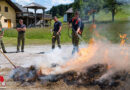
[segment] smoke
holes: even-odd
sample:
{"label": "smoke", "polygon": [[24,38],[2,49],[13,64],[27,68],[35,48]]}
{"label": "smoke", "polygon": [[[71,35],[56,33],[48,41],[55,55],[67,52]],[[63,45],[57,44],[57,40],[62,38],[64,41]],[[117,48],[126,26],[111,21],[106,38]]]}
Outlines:
{"label": "smoke", "polygon": [[[104,43],[101,41],[93,41],[96,43],[87,45],[82,45],[82,47],[80,47],[80,49],[79,53],[78,53],[73,56],[71,55],[72,47],[69,45],[60,49],[57,48],[54,50],[44,54],[43,56],[35,58],[33,65],[38,66],[36,67],[42,71],[42,74],[46,74],[47,75],[63,73],[69,71],[73,70],[76,71],[83,71],[83,69],[92,65],[97,64],[108,64],[108,69],[112,72],[120,71],[121,70],[130,71],[130,63],[129,58],[130,60],[130,54],[127,52],[130,52],[130,50],[128,46],[122,47],[118,44],[111,44],[108,42],[107,44],[106,42]],[[124,47],[128,47],[126,48]],[[108,73],[109,75],[109,72]]]}
{"label": "smoke", "polygon": [[[94,31],[93,36],[94,40],[92,44],[81,44],[79,52],[73,56],[71,56],[72,47],[70,46],[66,47],[62,46],[64,47],[61,49],[56,48],[56,49],[47,53],[40,57],[36,57],[34,62],[32,63],[35,65],[41,70],[42,74],[48,75],[55,74],[63,73],[69,71],[73,70],[76,71],[83,71],[84,68],[97,64],[107,64],[108,66],[108,70],[100,79],[108,78],[109,76],[118,71],[122,71],[124,70],[129,72],[130,70],[130,51],[130,47],[126,46],[120,46],[120,44],[111,44],[111,42],[110,40],[114,38],[115,39],[119,38],[117,41],[119,42],[120,40],[119,34],[123,32],[124,33],[128,33],[126,34],[130,35],[130,30],[126,30],[129,26],[130,25],[119,23],[118,25],[117,23],[113,24],[107,24],[103,23],[103,24],[96,27],[98,28]],[[120,31],[115,35],[116,30]],[[115,32],[112,31],[115,30]],[[103,35],[105,36],[102,36]]]}

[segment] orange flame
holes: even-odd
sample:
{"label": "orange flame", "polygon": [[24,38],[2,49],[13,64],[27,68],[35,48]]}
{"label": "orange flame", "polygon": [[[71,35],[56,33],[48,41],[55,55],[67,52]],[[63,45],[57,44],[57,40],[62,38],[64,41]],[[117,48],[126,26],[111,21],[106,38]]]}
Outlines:
{"label": "orange flame", "polygon": [[109,52],[107,48],[104,53],[104,60],[107,65],[108,65],[107,68],[108,70],[112,68],[113,66],[114,65],[110,64],[108,59],[110,58],[108,56]]}
{"label": "orange flame", "polygon": [[[74,59],[73,59],[68,62],[63,66],[61,67],[64,68],[69,68],[69,70],[75,70],[79,69],[79,67],[76,66],[81,66],[82,66],[86,64],[87,64],[87,62],[91,60],[94,56],[96,52],[98,49],[98,45],[96,44],[92,44],[93,42],[90,44],[89,44],[88,48],[84,48],[80,49],[78,53],[78,57]],[[93,40],[93,39],[92,38],[92,40]],[[81,69],[81,67],[80,68]]]}
{"label": "orange flame", "polygon": [[120,41],[120,46],[124,46],[126,41],[127,38],[128,40],[127,35],[128,34],[126,34],[121,35],[120,33],[121,43]]}
{"label": "orange flame", "polygon": [[93,30],[97,28],[96,24],[92,24],[89,29],[91,33],[92,31],[93,33]]}
{"label": "orange flame", "polygon": [[44,67],[44,65],[41,65],[40,68],[39,72],[38,70],[38,75],[48,75],[53,71],[55,70],[52,68]]}
{"label": "orange flame", "polygon": [[48,75],[54,73],[60,73],[70,70],[76,70],[80,69],[81,71],[82,68],[78,66],[82,66],[86,64],[87,64],[87,62],[91,60],[94,56],[98,49],[99,48],[97,44],[94,43],[94,39],[89,40],[91,41],[89,45],[88,44],[88,48],[81,48],[77,54],[79,56],[75,58],[71,60],[70,60],[65,64],[61,66],[60,67],[61,70],[59,71],[55,71],[55,69],[49,68],[44,67],[44,65],[41,65],[39,73],[46,75]]}
{"label": "orange flame", "polygon": [[[41,71],[39,71],[43,74],[44,74],[48,75],[54,73],[52,72],[56,73],[60,73],[70,70],[78,70],[78,71],[85,67],[89,61],[93,60],[92,59],[96,54],[99,48],[99,44],[95,43],[95,41],[92,37],[92,39],[90,39],[89,44],[87,48],[81,48],[77,54],[77,57],[74,58],[65,63],[64,65],[60,66],[60,71],[56,71],[56,69],[52,68],[54,69],[50,68],[46,68],[42,66],[41,67]],[[108,66],[107,68],[110,69],[114,67],[115,66],[114,64],[109,62],[109,58],[108,56],[109,52],[107,48],[104,52],[104,60],[106,64],[107,62]],[[127,34],[122,34],[124,35],[120,35],[121,40],[121,44],[119,45],[124,46],[125,44],[125,42],[127,38]],[[125,59],[128,59],[128,53],[126,54],[123,52],[126,56],[125,55]],[[97,37],[100,37],[99,33],[97,32],[95,33]]]}
{"label": "orange flame", "polygon": [[120,41],[120,46],[125,46],[122,48],[121,55],[125,56],[124,57],[125,62],[124,65],[127,65],[128,61],[128,49],[129,48],[125,47],[126,40],[129,38],[127,38],[127,34],[123,34],[122,36],[120,33],[121,43]]}

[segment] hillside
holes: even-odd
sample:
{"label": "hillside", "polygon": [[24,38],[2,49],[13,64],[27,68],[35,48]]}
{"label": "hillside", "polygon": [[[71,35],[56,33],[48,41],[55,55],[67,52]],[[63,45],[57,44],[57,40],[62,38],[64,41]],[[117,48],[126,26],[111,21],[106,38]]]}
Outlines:
{"label": "hillside", "polygon": [[[130,5],[124,5],[126,6],[122,6],[120,7],[120,11],[117,11],[116,15],[115,16],[115,21],[126,21],[130,20]],[[111,21],[112,17],[111,12],[105,11],[106,10],[101,10],[100,12],[96,14],[96,21]],[[92,19],[91,17],[90,21]]]}

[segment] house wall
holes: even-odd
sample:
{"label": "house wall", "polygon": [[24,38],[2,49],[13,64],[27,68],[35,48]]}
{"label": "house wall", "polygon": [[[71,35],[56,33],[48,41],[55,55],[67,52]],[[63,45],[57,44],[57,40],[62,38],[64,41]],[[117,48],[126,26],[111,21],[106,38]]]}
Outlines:
{"label": "house wall", "polygon": [[[8,28],[8,22],[9,21],[5,22],[5,18],[7,21],[8,19],[11,20],[11,28],[16,27],[16,13],[14,9],[15,8],[13,8],[5,1],[0,1],[0,6],[1,8],[0,15],[3,15],[1,19],[2,27],[4,28]],[[8,7],[8,12],[5,12],[5,7]]]}

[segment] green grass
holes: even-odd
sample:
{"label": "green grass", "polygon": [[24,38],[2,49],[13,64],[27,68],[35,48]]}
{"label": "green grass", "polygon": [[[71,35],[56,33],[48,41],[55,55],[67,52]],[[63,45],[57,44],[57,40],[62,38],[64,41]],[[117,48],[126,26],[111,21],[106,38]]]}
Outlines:
{"label": "green grass", "polygon": [[127,34],[127,39],[128,37],[127,41],[126,39],[127,43],[130,43],[130,29],[129,25],[130,27],[130,22],[125,21],[127,22],[122,21],[124,22],[118,22],[106,24],[99,24],[97,25],[97,29],[100,34],[101,35],[106,38],[106,39],[112,43],[119,43],[121,39],[120,39],[119,35],[122,34]]}
{"label": "green grass", "polygon": [[[26,43],[24,44],[29,45],[38,45],[49,44],[51,42],[48,40],[44,40],[44,41],[41,39],[30,39],[26,38]],[[17,45],[17,38],[8,37],[4,37],[4,40],[3,38],[5,45],[10,46],[12,46],[13,44],[13,46],[16,45]]]}
{"label": "green grass", "polygon": [[[46,27],[48,28],[35,28],[27,29],[26,34],[26,44],[50,44],[51,42],[52,35],[51,31],[51,27]],[[7,44],[16,45],[17,41],[17,31],[15,29],[12,29],[5,31],[4,38],[3,38],[5,43]],[[65,24],[62,28],[63,28],[61,34],[62,34],[61,37],[61,43],[67,43],[71,42],[71,39],[67,36],[68,34],[67,29]]]}
{"label": "green grass", "polygon": [[[96,29],[99,33],[99,34],[105,38],[109,41],[113,43],[119,43],[120,41],[119,33],[120,34],[128,33],[128,37],[129,39],[130,37],[130,22],[126,21],[127,22],[121,21],[123,22],[107,23],[101,24],[97,24],[97,29]],[[27,45],[34,44],[32,45],[38,44],[42,45],[43,44],[51,44],[51,41],[52,35],[50,31],[51,28],[49,27],[47,28],[37,28],[27,29],[26,36],[26,43]],[[17,41],[17,32],[14,28],[13,30],[9,30],[5,31],[5,35],[4,40],[5,44],[10,45],[16,45]],[[71,38],[69,38],[68,33],[68,29],[67,25],[63,25],[61,35],[61,41],[62,45],[64,43],[71,43]],[[92,35],[92,34],[89,29],[89,26],[90,28],[91,24],[86,24],[85,27],[83,35],[83,39],[87,42],[91,39]],[[130,40],[128,39],[127,41],[129,44],[130,42]],[[71,34],[71,31],[70,32]]]}
{"label": "green grass", "polygon": [[[125,21],[129,19],[130,19],[130,5],[123,5],[125,6],[121,6],[119,11],[117,11],[117,13],[115,15],[115,21]],[[106,10],[101,10],[100,12],[95,15],[96,21],[111,21],[112,20],[112,16],[111,12],[106,12]],[[90,20],[92,20],[92,17],[90,17]]]}

